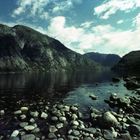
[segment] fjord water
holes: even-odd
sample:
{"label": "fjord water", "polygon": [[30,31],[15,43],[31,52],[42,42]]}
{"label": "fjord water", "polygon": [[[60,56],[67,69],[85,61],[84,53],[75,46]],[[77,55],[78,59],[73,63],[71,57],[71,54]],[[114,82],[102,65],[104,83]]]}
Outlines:
{"label": "fjord water", "polygon": [[[132,92],[128,91],[124,86],[124,81],[122,80],[118,83],[112,83],[111,79],[113,78],[111,77],[117,76],[117,75],[109,71],[105,71],[105,72],[96,73],[92,72],[83,72],[67,73],[63,72],[59,73],[25,73],[19,74],[21,73],[15,74],[0,74],[0,105],[1,103],[0,109],[6,108],[9,110],[16,110],[17,107],[17,103],[22,102],[28,103],[31,104],[31,103],[41,101],[39,100],[44,99],[47,101],[51,102],[52,104],[61,101],[68,104],[78,104],[80,108],[83,112],[85,112],[92,106],[99,109],[108,109],[109,107],[104,101],[104,99],[108,99],[111,94],[115,92],[119,94],[119,96],[123,96]],[[99,97],[94,101],[88,96],[93,94]]]}

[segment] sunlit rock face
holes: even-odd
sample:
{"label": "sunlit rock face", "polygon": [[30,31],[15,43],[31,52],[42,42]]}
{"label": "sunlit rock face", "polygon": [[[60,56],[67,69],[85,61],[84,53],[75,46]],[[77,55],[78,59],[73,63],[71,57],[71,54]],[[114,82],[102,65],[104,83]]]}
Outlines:
{"label": "sunlit rock face", "polygon": [[113,67],[113,71],[114,70],[125,73],[136,73],[134,74],[139,73],[140,69],[140,51],[133,51],[127,54],[120,60],[118,64]]}
{"label": "sunlit rock face", "polygon": [[0,25],[0,71],[14,71],[12,72],[19,71],[43,71],[74,70],[99,70],[101,66],[97,63],[71,50],[66,47],[60,42],[46,35],[40,33],[28,27],[20,25],[17,25],[13,27],[9,27],[5,25]]}

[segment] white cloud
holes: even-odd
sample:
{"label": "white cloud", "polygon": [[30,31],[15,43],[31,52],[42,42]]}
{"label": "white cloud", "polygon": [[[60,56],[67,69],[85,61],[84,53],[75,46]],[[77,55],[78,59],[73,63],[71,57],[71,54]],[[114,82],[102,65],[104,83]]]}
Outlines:
{"label": "white cloud", "polygon": [[66,21],[65,17],[61,16],[57,17],[56,17],[51,20],[51,23],[49,27],[48,28],[48,33],[52,36],[56,38],[65,43],[69,46],[72,43],[74,43],[78,41],[79,43],[78,39],[79,41],[79,37],[80,39],[82,34],[83,36],[83,29],[81,28],[77,28],[73,26],[67,27],[66,26]]}
{"label": "white cloud", "polygon": [[69,9],[73,8],[75,4],[79,4],[82,3],[82,0],[62,0],[60,3],[60,1],[55,3],[54,8],[53,6],[52,12],[55,13],[64,11],[68,11]]}
{"label": "white cloud", "polygon": [[40,16],[41,19],[49,19],[49,13],[47,12],[43,12]]}
{"label": "white cloud", "polygon": [[83,23],[80,25],[80,26],[84,28],[90,28],[94,22],[90,21],[88,21]]}
{"label": "white cloud", "polygon": [[117,24],[121,24],[125,21],[123,20],[119,20],[118,22],[117,20]]}
{"label": "white cloud", "polygon": [[[67,11],[74,7],[75,4],[79,4],[83,1],[81,0],[61,0],[63,1],[55,0],[18,0],[17,7],[13,12],[12,15],[12,17],[15,17],[25,13],[28,13],[28,15],[33,17],[36,16],[42,19],[48,19],[50,15],[48,14],[54,13],[58,13],[62,12]],[[50,3],[51,7],[48,6]]]}
{"label": "white cloud", "polygon": [[96,15],[100,18],[103,19],[107,19],[112,15],[116,13],[118,11],[130,12],[131,11],[135,9],[140,7],[140,1],[138,0],[109,0],[105,1],[102,5],[98,5],[100,6],[94,8],[94,15]]}
{"label": "white cloud", "polygon": [[134,27],[139,28],[140,28],[140,13],[134,18],[133,23]]}
{"label": "white cloud", "polygon": [[49,2],[49,0],[18,0],[18,7],[13,11],[12,16],[13,17],[15,17],[27,12],[29,16],[37,16],[44,19],[48,18],[47,12],[44,10],[44,8]]}
{"label": "white cloud", "polygon": [[115,28],[110,25],[103,25],[93,26],[90,31],[91,32],[87,32],[86,28],[81,27],[69,26],[66,25],[66,18],[62,16],[58,17],[56,17],[52,19],[47,31],[47,32],[50,36],[54,37],[59,40],[67,46],[73,50],[80,52],[78,53],[83,53],[91,51],[95,51],[105,53],[116,53],[122,55],[123,55],[129,52],[129,51],[136,50],[140,49],[139,43],[140,37],[140,24],[137,24],[137,26],[135,30],[129,30],[125,31],[121,30]]}

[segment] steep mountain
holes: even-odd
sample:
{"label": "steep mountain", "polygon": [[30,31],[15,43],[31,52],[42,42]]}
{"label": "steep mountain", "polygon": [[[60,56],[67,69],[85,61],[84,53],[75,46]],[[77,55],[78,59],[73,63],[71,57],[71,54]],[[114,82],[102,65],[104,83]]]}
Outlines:
{"label": "steep mountain", "polygon": [[69,70],[98,70],[101,66],[95,62],[90,60],[75,52],[67,48],[60,42],[59,41],[48,36],[40,33],[28,27],[21,25],[17,25],[13,27],[9,27],[5,25],[0,24],[0,71],[8,71],[12,72],[19,71],[48,71]]}
{"label": "steep mountain", "polygon": [[123,57],[122,58],[117,65],[116,65],[112,68],[113,70],[125,73],[139,73],[140,71],[140,51],[133,51],[127,54]]}
{"label": "steep mountain", "polygon": [[99,63],[104,66],[112,67],[119,62],[120,58],[121,60],[120,56],[119,56],[115,54],[104,54],[92,52],[91,53],[87,53],[83,55],[93,60],[98,63]]}

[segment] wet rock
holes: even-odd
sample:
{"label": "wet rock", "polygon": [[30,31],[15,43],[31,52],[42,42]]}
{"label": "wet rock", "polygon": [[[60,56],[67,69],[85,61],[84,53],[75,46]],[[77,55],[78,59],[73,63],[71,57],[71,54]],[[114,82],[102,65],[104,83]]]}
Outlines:
{"label": "wet rock", "polygon": [[104,130],[103,133],[104,138],[107,140],[114,140],[117,136],[117,132],[110,130]]}
{"label": "wet rock", "polygon": [[59,119],[60,121],[65,123],[67,119],[65,118],[67,117],[60,117]]}
{"label": "wet rock", "polygon": [[119,123],[115,116],[110,112],[108,111],[109,112],[105,112],[101,118],[101,120],[100,120],[103,126],[108,127],[115,127],[119,125]]}
{"label": "wet rock", "polygon": [[78,109],[76,106],[71,106],[71,110],[75,112],[79,110]]}
{"label": "wet rock", "polygon": [[93,100],[97,100],[97,96],[96,96],[92,94],[93,95],[89,95],[89,97]]}
{"label": "wet rock", "polygon": [[15,115],[19,115],[23,113],[22,112],[21,110],[18,110],[14,112]]}
{"label": "wet rock", "polygon": [[56,126],[58,129],[63,128],[64,124],[63,126],[63,123],[58,123]]}
{"label": "wet rock", "polygon": [[55,122],[59,121],[58,120],[58,117],[54,116],[50,118],[52,119],[51,120]]}
{"label": "wet rock", "polygon": [[35,129],[30,132],[33,133],[39,133],[40,131],[40,129],[39,128],[35,128]]}
{"label": "wet rock", "polygon": [[31,131],[35,129],[35,126],[31,125],[28,125],[23,128],[27,131]]}
{"label": "wet rock", "polygon": [[124,107],[130,106],[129,105],[131,102],[129,98],[127,97],[121,97],[123,98],[119,98],[118,101],[118,105]]}
{"label": "wet rock", "polygon": [[11,137],[17,137],[19,135],[19,131],[18,130],[14,130],[11,135]]}
{"label": "wet rock", "polygon": [[59,110],[63,109],[64,106],[62,104],[58,104],[57,107]]}
{"label": "wet rock", "polygon": [[131,125],[128,127],[128,131],[131,133],[129,134],[133,134],[140,135],[140,126],[136,125]]}
{"label": "wet rock", "polygon": [[137,94],[140,94],[140,88],[139,88],[135,90]]}
{"label": "wet rock", "polygon": [[140,84],[136,81],[130,80],[132,81],[127,81],[125,85],[127,88],[128,89],[136,89],[140,88]]}
{"label": "wet rock", "polygon": [[79,127],[79,129],[81,129],[85,128],[85,125],[84,124],[80,124]]}
{"label": "wet rock", "polygon": [[84,139],[82,140],[93,140],[93,138],[89,137],[84,137]]}
{"label": "wet rock", "polygon": [[68,135],[68,140],[81,140],[79,138],[71,135]]}
{"label": "wet rock", "polygon": [[112,82],[120,82],[120,78],[116,77],[113,77],[112,80]]}
{"label": "wet rock", "polygon": [[50,126],[49,127],[49,132],[51,133],[53,133],[59,130],[54,126],[52,125]]}
{"label": "wet rock", "polygon": [[34,112],[30,112],[30,115],[33,117],[38,117],[39,113],[36,111]]}
{"label": "wet rock", "polygon": [[5,112],[4,110],[0,110],[0,116],[2,116],[6,113]]}
{"label": "wet rock", "polygon": [[91,109],[90,107],[90,111],[93,113],[100,115],[102,113],[100,111],[92,107]]}
{"label": "wet rock", "polygon": [[58,137],[53,133],[49,133],[48,136],[49,139],[54,139]]}
{"label": "wet rock", "polygon": [[21,136],[21,140],[35,140],[36,136],[35,138],[35,135],[31,134],[29,134]]}
{"label": "wet rock", "polygon": [[84,128],[79,130],[81,130],[88,133],[95,134],[97,130],[95,130],[97,129],[92,127],[90,128]]}
{"label": "wet rock", "polygon": [[56,140],[64,140],[64,138],[59,138]]}
{"label": "wet rock", "polygon": [[47,119],[48,116],[49,115],[44,112],[41,113],[41,118],[46,119]]}
{"label": "wet rock", "polygon": [[35,120],[36,119],[32,118],[29,120],[31,123],[35,123]]}
{"label": "wet rock", "polygon": [[79,122],[77,121],[71,121],[71,124],[77,126],[79,125]]}
{"label": "wet rock", "polygon": [[23,112],[27,112],[29,110],[28,107],[21,107],[20,111],[21,110]]}
{"label": "wet rock", "polygon": [[70,106],[67,106],[65,105],[63,110],[67,112],[71,111],[70,110]]}
{"label": "wet rock", "polygon": [[118,98],[117,93],[112,93],[110,97],[110,100],[113,101],[117,101]]}
{"label": "wet rock", "polygon": [[74,120],[78,119],[78,116],[76,114],[72,114],[72,119]]}
{"label": "wet rock", "polygon": [[81,135],[79,134],[81,133],[77,130],[73,130],[72,133],[72,135],[77,136]]}
{"label": "wet rock", "polygon": [[20,115],[21,120],[22,120],[26,119],[26,115],[22,114],[23,115]]}
{"label": "wet rock", "polygon": [[135,124],[140,126],[140,119],[134,118],[136,117],[130,116],[132,117],[127,117],[128,123],[131,124]]}
{"label": "wet rock", "polygon": [[121,139],[124,140],[132,140],[132,137],[131,137],[129,132],[124,132],[126,133],[121,133],[120,136]]}
{"label": "wet rock", "polygon": [[[20,138],[18,137],[10,137],[9,140],[20,140]],[[4,140],[5,139],[0,139],[0,140]]]}
{"label": "wet rock", "polygon": [[28,125],[28,122],[22,122],[18,125],[23,128]]}

